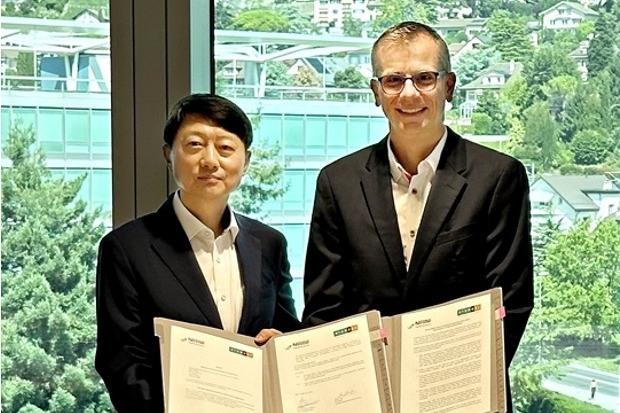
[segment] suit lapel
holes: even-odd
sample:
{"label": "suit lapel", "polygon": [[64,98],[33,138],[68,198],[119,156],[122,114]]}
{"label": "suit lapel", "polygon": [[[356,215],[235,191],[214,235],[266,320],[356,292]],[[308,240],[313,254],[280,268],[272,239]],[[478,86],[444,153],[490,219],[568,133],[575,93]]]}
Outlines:
{"label": "suit lapel", "polygon": [[238,332],[243,333],[252,330],[251,326],[253,321],[260,310],[261,276],[262,261],[261,250],[261,242],[249,229],[248,221],[244,217],[237,214],[236,218],[240,229],[235,242],[240,268],[240,272],[244,289],[243,307]]}
{"label": "suit lapel", "polygon": [[361,184],[365,199],[376,230],[392,268],[393,273],[399,282],[405,278],[406,271],[397,218],[394,205],[387,151],[387,137],[374,146],[366,166],[367,173],[362,176]]}
{"label": "suit lapel", "polygon": [[411,287],[413,282],[419,275],[433,246],[435,245],[436,239],[451,211],[456,207],[458,199],[466,184],[466,179],[460,174],[464,169],[466,164],[465,151],[460,137],[449,129],[446,144],[440,160],[436,174],[432,182],[431,190],[425,206],[419,229],[407,278],[407,290]]}
{"label": "suit lapel", "polygon": [[162,226],[162,235],[153,241],[152,247],[171,271],[189,295],[205,318],[209,326],[222,329],[222,325],[217,308],[197,261],[186,234],[177,218],[172,205],[172,195],[163,206],[157,212],[159,220]]}

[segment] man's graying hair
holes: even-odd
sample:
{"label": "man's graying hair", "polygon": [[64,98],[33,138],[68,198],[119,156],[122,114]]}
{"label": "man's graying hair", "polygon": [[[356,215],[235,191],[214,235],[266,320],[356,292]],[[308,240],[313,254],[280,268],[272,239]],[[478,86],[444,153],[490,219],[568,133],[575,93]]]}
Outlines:
{"label": "man's graying hair", "polygon": [[436,41],[440,49],[439,62],[441,67],[437,70],[451,72],[451,67],[449,51],[446,43],[436,30],[427,25],[412,21],[406,21],[393,26],[389,28],[379,36],[373,45],[371,55],[371,61],[374,76],[380,76],[379,71],[377,55],[377,51],[379,46],[387,42],[398,43],[406,43],[412,41],[421,36],[428,36]]}

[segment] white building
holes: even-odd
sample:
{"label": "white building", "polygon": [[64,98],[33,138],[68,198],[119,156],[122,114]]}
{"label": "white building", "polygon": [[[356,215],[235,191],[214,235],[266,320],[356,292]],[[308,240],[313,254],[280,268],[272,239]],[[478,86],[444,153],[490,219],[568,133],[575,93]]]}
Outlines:
{"label": "white building", "polygon": [[618,174],[608,173],[604,175],[543,175],[531,184],[530,198],[532,207],[532,225],[543,224],[551,216],[554,222],[559,222],[562,228],[569,228],[575,221],[587,218],[597,220],[616,215],[620,212],[620,178]]}
{"label": "white building", "polygon": [[563,1],[539,13],[542,23],[542,28],[550,30],[576,30],[583,20],[595,19],[598,15],[596,11],[589,9],[589,8],[578,3],[566,1]]}
{"label": "white building", "polygon": [[374,0],[314,0],[314,22],[321,27],[330,28],[330,32],[335,34],[342,33],[344,18],[348,14],[354,19],[364,23],[368,23],[375,19],[377,15],[377,8],[368,6]]}

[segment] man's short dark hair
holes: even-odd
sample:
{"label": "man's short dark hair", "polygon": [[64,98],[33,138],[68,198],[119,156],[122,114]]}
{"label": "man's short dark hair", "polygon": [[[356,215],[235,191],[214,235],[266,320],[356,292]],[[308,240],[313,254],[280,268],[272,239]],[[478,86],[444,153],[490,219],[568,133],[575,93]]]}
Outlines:
{"label": "man's short dark hair", "polygon": [[212,122],[217,126],[237,135],[243,142],[246,150],[250,148],[253,138],[252,126],[250,120],[240,107],[231,101],[219,95],[202,93],[197,93],[186,96],[177,102],[171,110],[168,116],[164,129],[163,135],[165,143],[171,146],[178,131],[182,123],[187,117],[192,115],[202,117]]}
{"label": "man's short dark hair", "polygon": [[425,24],[413,21],[405,21],[389,28],[380,35],[373,45],[371,55],[371,63],[374,76],[379,76],[378,69],[378,64],[376,55],[378,47],[386,41],[399,42],[404,42],[413,40],[419,36],[428,36],[436,41],[440,49],[439,62],[440,66],[437,70],[443,70],[451,73],[451,67],[449,51],[446,43],[436,30]]}

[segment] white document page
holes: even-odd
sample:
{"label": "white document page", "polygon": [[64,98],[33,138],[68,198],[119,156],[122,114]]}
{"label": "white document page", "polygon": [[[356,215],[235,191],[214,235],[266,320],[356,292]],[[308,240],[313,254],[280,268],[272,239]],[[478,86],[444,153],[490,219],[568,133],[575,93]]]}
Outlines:
{"label": "white document page", "polygon": [[226,413],[231,412],[262,412],[263,403],[262,378],[263,355],[260,349],[242,344],[223,338],[176,326],[171,326],[170,335],[170,375],[167,413],[210,412]]}
{"label": "white document page", "polygon": [[285,335],[276,338],[275,345],[278,363],[278,371],[281,389],[283,411],[294,413],[310,412],[323,413],[353,412],[358,413],[374,413],[381,412],[381,407],[376,375],[371,348],[371,343],[366,316],[359,316],[333,323],[328,326]]}
{"label": "white document page", "polygon": [[[491,305],[491,295],[486,295],[435,308],[428,311],[410,313],[402,315],[402,342],[400,411],[425,413],[442,412],[475,413],[489,411],[491,406],[491,317],[489,311],[493,311]],[[414,391],[408,389],[420,389]]]}

